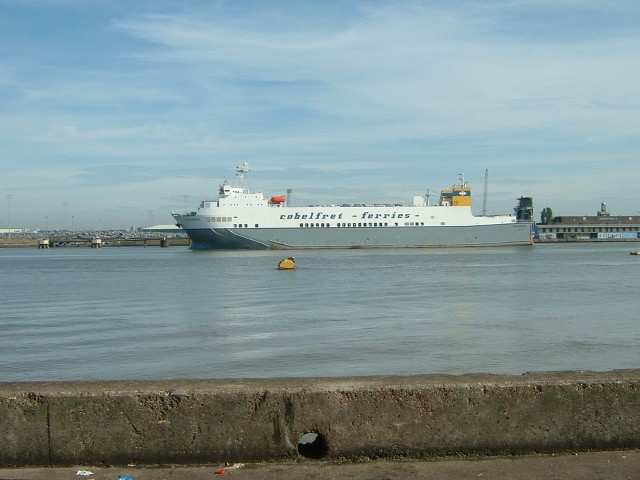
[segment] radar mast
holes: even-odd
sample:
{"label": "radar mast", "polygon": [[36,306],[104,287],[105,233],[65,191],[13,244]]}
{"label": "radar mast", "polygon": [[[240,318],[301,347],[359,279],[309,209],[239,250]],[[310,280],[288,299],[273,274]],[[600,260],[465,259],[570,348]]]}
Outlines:
{"label": "radar mast", "polygon": [[244,162],[241,166],[237,166],[236,169],[236,177],[238,180],[239,186],[244,189],[244,180],[245,174],[249,172],[250,170],[247,162]]}

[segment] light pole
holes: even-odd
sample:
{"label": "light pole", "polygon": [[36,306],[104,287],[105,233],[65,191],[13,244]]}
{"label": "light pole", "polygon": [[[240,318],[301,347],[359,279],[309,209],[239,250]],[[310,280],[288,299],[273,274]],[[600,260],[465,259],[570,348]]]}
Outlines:
{"label": "light pole", "polygon": [[63,202],[64,210],[65,214],[64,223],[64,228],[66,234],[67,228],[67,210],[68,202]]}
{"label": "light pole", "polygon": [[6,194],[5,197],[7,199],[8,207],[8,237],[11,238],[11,198],[14,196],[11,194]]}
{"label": "light pole", "polygon": [[185,213],[187,213],[187,201],[189,197],[189,195],[183,195],[185,208]]}

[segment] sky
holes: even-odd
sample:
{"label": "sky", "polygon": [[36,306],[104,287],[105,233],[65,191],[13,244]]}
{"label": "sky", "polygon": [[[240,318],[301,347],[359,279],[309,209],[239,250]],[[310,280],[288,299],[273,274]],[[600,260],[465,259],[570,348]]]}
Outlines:
{"label": "sky", "polygon": [[635,0],[361,0],[246,0],[0,0],[0,227],[35,229],[112,229],[173,223],[171,211],[193,211],[202,199],[215,199],[223,178],[233,181],[236,165],[249,163],[246,186],[272,196],[292,189],[291,204],[398,203],[454,185],[462,172],[473,189],[474,214],[482,214],[487,174],[486,206],[488,214],[511,213],[519,196],[533,196],[537,220],[542,209],[549,206],[556,215],[594,215],[603,201],[616,216],[640,214],[640,3]]}

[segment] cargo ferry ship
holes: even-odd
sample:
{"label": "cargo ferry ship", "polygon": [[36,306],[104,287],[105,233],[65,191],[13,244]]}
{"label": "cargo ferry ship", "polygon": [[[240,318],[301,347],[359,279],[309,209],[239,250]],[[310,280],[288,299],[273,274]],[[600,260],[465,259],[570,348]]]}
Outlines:
{"label": "cargo ferry ship", "polygon": [[177,225],[185,231],[191,240],[193,249],[290,249],[463,247],[531,245],[533,241],[533,206],[531,197],[521,197],[513,215],[474,216],[471,210],[471,190],[461,173],[460,184],[441,191],[437,205],[430,205],[428,196],[414,196],[411,205],[369,204],[317,206],[291,206],[286,195],[266,196],[260,191],[252,193],[244,187],[244,178],[249,171],[248,164],[236,167],[236,184],[232,185],[226,180],[220,185],[218,199],[202,201],[196,210],[188,213],[172,213]]}

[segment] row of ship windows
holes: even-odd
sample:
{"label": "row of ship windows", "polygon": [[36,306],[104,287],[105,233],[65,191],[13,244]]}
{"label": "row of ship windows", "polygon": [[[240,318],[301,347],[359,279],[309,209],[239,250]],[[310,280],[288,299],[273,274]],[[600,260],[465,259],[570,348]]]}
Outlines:
{"label": "row of ship windows", "polygon": [[207,217],[207,221],[210,222],[230,222],[232,221],[232,217]]}
{"label": "row of ship windows", "polygon": [[592,232],[636,232],[640,231],[640,227],[539,227],[541,233],[547,233],[562,232],[569,233],[573,232],[576,233],[585,232],[583,233]]}
{"label": "row of ship windows", "polygon": [[[359,227],[385,227],[389,226],[388,223],[376,222],[364,222],[360,223],[337,223],[335,227],[344,227],[348,228]],[[302,228],[327,227],[331,227],[331,223],[301,223],[298,225]],[[405,222],[403,226],[424,226],[424,222]],[[249,228],[248,224],[234,224],[232,228]],[[254,227],[259,229],[259,224],[255,224]],[[396,227],[400,225],[396,222],[395,224]],[[441,224],[444,225],[444,222]]]}

